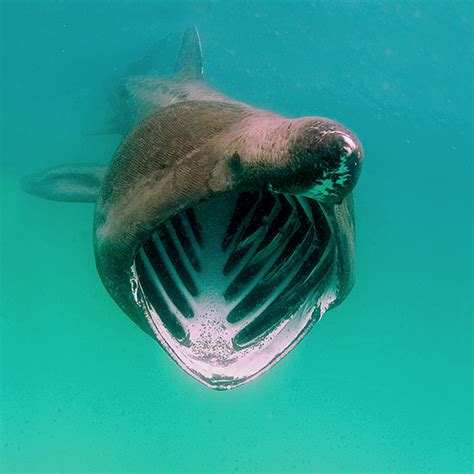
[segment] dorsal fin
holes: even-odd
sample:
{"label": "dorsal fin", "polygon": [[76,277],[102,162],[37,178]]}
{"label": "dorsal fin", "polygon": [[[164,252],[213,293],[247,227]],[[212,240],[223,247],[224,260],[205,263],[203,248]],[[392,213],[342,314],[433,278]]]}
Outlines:
{"label": "dorsal fin", "polygon": [[201,80],[203,75],[203,65],[201,44],[198,32],[195,26],[193,26],[186,29],[179,54],[175,69],[175,78],[179,80]]}

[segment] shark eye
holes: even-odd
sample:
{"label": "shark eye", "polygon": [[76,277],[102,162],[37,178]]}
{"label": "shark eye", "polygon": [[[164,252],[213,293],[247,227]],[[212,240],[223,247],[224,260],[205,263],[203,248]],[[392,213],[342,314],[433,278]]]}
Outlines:
{"label": "shark eye", "polygon": [[210,386],[225,388],[243,383],[270,367],[300,339],[304,331],[318,320],[321,314],[318,302],[333,284],[334,245],[325,215],[317,202],[300,196],[277,194],[267,191],[232,194],[204,202],[175,216],[157,228],[139,250],[134,261],[138,287],[137,301],[147,308],[148,314],[160,336],[180,365]]}

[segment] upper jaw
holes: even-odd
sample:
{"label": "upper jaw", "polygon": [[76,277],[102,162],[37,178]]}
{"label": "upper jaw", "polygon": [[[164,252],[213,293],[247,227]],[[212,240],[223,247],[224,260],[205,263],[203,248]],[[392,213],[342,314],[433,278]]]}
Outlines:
{"label": "upper jaw", "polygon": [[[254,379],[274,365],[300,341],[336,298],[337,288],[336,247],[323,212],[316,202],[293,196],[277,196],[267,192],[229,194],[203,203],[192,208],[192,213],[182,214],[161,225],[139,250],[132,267],[131,286],[136,304],[144,315],[156,338],[170,355],[185,371],[208,387],[222,390],[236,387]],[[279,232],[275,233],[276,224],[281,225]]]}

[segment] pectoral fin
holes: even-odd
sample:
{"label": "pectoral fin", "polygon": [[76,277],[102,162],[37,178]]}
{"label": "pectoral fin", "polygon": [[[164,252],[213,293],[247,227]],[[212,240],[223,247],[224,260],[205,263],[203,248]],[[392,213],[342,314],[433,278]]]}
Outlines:
{"label": "pectoral fin", "polygon": [[66,165],[59,166],[35,173],[22,179],[22,187],[28,193],[45,199],[68,202],[95,202],[97,198],[105,172],[108,167],[100,165]]}

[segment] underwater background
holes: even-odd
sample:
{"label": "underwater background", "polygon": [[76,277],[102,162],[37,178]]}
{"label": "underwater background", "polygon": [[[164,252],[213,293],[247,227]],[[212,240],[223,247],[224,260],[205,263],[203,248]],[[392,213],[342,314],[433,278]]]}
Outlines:
{"label": "underwater background", "polygon": [[[0,295],[1,337],[0,472],[8,472],[268,472],[472,472],[472,158],[472,1],[126,1],[1,1],[1,84]],[[20,177],[56,164],[109,161],[121,139],[116,135],[91,135],[106,115],[107,84],[137,62],[161,74],[171,74],[185,27],[195,23],[201,33],[207,82],[231,97],[290,116],[321,115],[335,119],[353,129],[363,143],[366,157],[362,176],[356,189],[357,249],[356,287],[341,306],[325,315],[301,344],[262,378],[230,392],[210,391],[183,372],[153,340],[137,329],[106,293],[95,270],[92,245],[93,205],[50,202],[22,193]]]}

